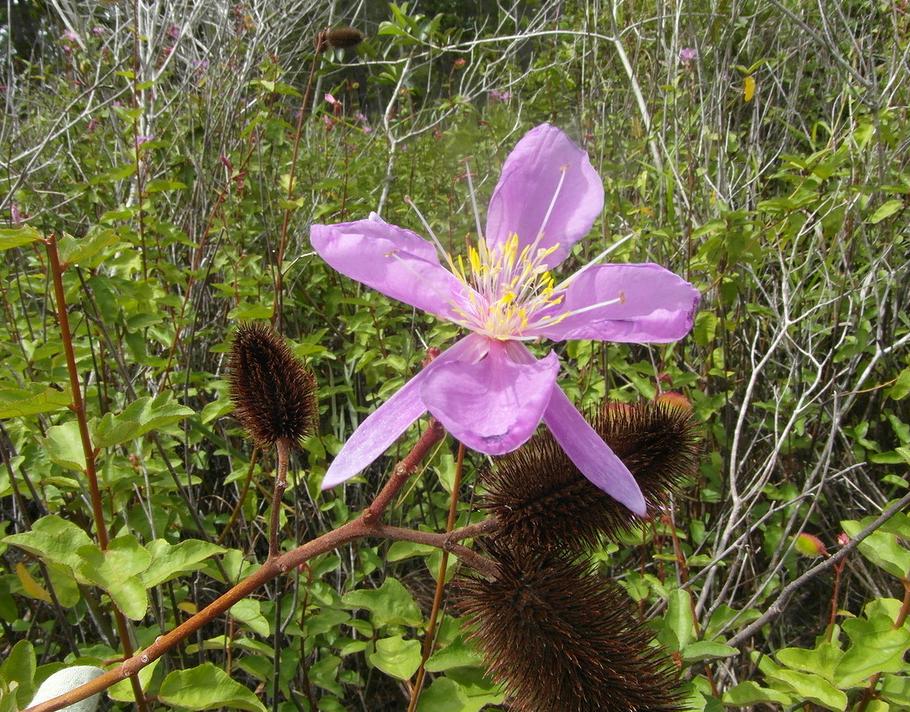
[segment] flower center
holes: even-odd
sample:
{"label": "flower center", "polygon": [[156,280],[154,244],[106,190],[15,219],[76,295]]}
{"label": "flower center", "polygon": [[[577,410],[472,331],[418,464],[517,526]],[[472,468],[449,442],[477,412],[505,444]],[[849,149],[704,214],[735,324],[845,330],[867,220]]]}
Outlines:
{"label": "flower center", "polygon": [[508,340],[520,336],[542,310],[558,305],[564,298],[563,291],[554,289],[554,280],[544,261],[559,248],[557,244],[548,248],[537,248],[533,244],[519,247],[519,236],[513,232],[503,245],[489,248],[483,238],[478,239],[477,246],[468,249],[468,264],[459,256],[456,264],[451,265],[452,271],[461,282],[472,288],[467,308],[456,305],[455,310],[464,320],[464,325],[471,330],[499,340]]}

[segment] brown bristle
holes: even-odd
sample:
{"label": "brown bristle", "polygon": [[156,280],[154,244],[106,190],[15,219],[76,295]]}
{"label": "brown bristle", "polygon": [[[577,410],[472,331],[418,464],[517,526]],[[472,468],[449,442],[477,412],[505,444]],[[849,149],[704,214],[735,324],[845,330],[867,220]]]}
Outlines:
{"label": "brown bristle", "polygon": [[506,688],[511,709],[521,712],[591,712],[598,709],[614,712],[669,712],[683,709],[670,662],[661,650],[652,646],[653,638],[629,610],[631,602],[621,588],[594,573],[566,552],[538,551],[522,545],[511,551],[495,544],[486,550],[501,568],[496,579],[461,578],[456,588],[460,610],[466,613],[473,627],[471,636],[483,652],[488,672]]}
{"label": "brown bristle", "polygon": [[268,326],[263,324],[241,324],[233,339],[229,362],[230,397],[235,407],[234,414],[253,439],[261,446],[270,446],[282,438],[296,444],[313,432],[317,419],[316,394],[317,388],[314,375],[295,357],[284,339]]}
{"label": "brown bristle", "polygon": [[[578,551],[595,546],[641,523],[627,508],[599,489],[583,476],[548,431],[542,431],[517,451],[495,459],[493,465],[481,477],[487,491],[481,504],[502,522],[501,536],[541,548],[566,547]],[[691,413],[669,404],[645,402],[631,405],[609,403],[589,419],[593,427],[621,459],[635,477],[644,495],[650,516],[665,507],[682,482],[694,473],[697,465],[698,444],[696,425]]]}
{"label": "brown bristle", "polygon": [[362,42],[364,38],[364,34],[355,28],[350,27],[331,28],[327,33],[326,37],[330,46],[337,48],[350,48],[356,46]]}

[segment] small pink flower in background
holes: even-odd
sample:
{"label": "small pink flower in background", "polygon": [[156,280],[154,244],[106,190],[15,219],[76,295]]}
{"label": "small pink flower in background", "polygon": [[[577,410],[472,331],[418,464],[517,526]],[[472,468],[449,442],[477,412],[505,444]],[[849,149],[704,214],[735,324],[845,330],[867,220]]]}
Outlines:
{"label": "small pink flower in background", "polygon": [[335,124],[335,120],[329,115],[325,114],[322,118],[325,126],[327,130],[331,130]]}
{"label": "small pink flower in background", "polygon": [[78,44],[79,40],[79,36],[73,31],[67,28],[61,36],[61,40],[73,44]]}
{"label": "small pink flower in background", "polygon": [[327,92],[326,94],[325,92],[324,98],[326,102],[333,106],[338,103],[339,103],[336,99],[331,93]]}
{"label": "small pink flower in background", "polygon": [[10,211],[11,223],[15,226],[19,227],[22,223],[22,216],[18,205],[16,202],[12,202],[10,206]]}
{"label": "small pink flower in background", "polygon": [[845,532],[841,532],[837,537],[837,542],[841,547],[849,545],[850,540],[849,536]]}
{"label": "small pink flower in background", "polygon": [[494,89],[489,91],[488,95],[490,100],[495,103],[496,102],[505,103],[511,100],[512,96],[511,92],[506,90],[504,91],[499,91]]}
{"label": "small pink flower in background", "polygon": [[353,477],[383,453],[414,422],[428,411],[459,441],[480,452],[497,456],[517,449],[530,438],[542,420],[569,457],[590,481],[640,516],[646,513],[645,499],[629,470],[579,413],[556,382],[560,364],[555,351],[538,360],[526,346],[526,341],[584,339],[639,343],[676,341],[690,332],[700,295],[688,282],[656,264],[597,264],[610,250],[605,251],[568,278],[557,282],[550,271],[569,256],[572,246],[588,233],[604,206],[603,184],[584,151],[555,126],[544,124],[526,133],[506,160],[488,208],[486,227],[464,262],[447,254],[423,217],[418,214],[431,241],[371,214],[369,219],[333,225],[312,225],[310,242],[323,259],[336,270],[391,297],[461,326],[469,333],[425,367],[359,426],[333,461],[321,486],[328,488]]}
{"label": "small pink flower in background", "polygon": [[171,24],[167,30],[167,36],[171,39],[175,40],[179,39],[182,33],[180,27],[175,24]]}
{"label": "small pink flower in background", "polygon": [[99,119],[93,117],[86,126],[86,133],[89,134],[93,133],[94,131],[100,123]]}
{"label": "small pink flower in background", "polygon": [[457,69],[463,68],[466,64],[466,60],[463,58],[457,58],[453,63],[453,67]]}
{"label": "small pink flower in background", "polygon": [[689,47],[681,48],[678,55],[680,63],[687,65],[693,62],[697,59],[697,49]]}
{"label": "small pink flower in background", "polygon": [[354,114],[354,120],[361,124],[363,133],[368,134],[372,133],[373,131],[372,127],[369,125],[367,116],[359,111]]}
{"label": "small pink flower in background", "polygon": [[92,34],[97,37],[101,37],[107,34],[106,28],[102,26],[96,26],[92,28]]}
{"label": "small pink flower in background", "polygon": [[135,138],[135,145],[137,148],[155,139],[155,135],[140,135]]}

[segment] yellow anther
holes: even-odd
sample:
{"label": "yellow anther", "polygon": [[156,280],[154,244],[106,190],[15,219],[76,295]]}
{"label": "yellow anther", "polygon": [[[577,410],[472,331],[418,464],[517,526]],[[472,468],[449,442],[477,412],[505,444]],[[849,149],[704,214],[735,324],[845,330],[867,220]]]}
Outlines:
{"label": "yellow anther", "polygon": [[469,247],[469,260],[471,267],[472,271],[475,275],[479,275],[482,269],[482,265],[479,253],[474,247]]}
{"label": "yellow anther", "polygon": [[508,305],[515,301],[516,295],[513,291],[508,291],[500,298],[499,302],[503,305]]}

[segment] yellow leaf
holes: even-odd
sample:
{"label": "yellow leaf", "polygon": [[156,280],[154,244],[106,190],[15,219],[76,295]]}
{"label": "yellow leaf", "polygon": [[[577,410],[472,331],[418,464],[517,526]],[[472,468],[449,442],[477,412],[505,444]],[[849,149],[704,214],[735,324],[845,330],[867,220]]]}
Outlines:
{"label": "yellow leaf", "polygon": [[756,88],[756,82],[753,76],[749,75],[744,78],[743,97],[745,102],[750,102],[754,96]]}
{"label": "yellow leaf", "polygon": [[18,562],[15,567],[16,573],[26,595],[51,604],[52,600],[48,592],[43,588],[39,582],[35,580],[22,562]]}
{"label": "yellow leaf", "polygon": [[196,605],[189,601],[184,601],[177,604],[177,608],[191,615],[196,614],[198,610]]}

